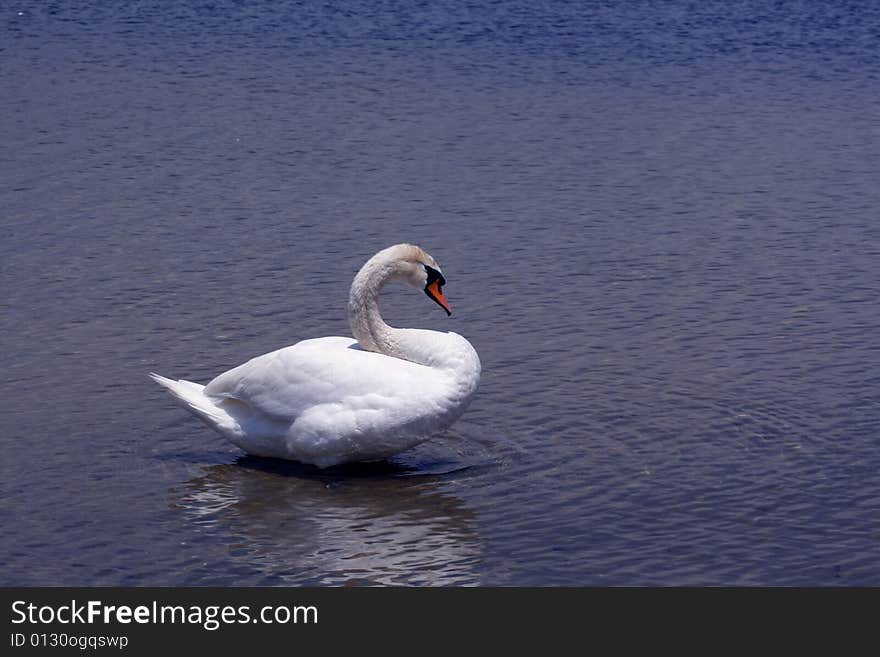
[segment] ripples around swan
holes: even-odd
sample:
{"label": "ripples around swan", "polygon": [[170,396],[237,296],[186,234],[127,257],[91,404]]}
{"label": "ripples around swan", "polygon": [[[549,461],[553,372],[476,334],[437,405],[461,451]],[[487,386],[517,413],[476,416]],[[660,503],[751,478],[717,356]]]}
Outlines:
{"label": "ripples around swan", "polygon": [[428,455],[408,453],[402,460],[343,466],[324,470],[275,460],[241,457],[232,464],[204,467],[204,473],[171,492],[174,506],[184,510],[201,531],[222,537],[228,544],[232,570],[261,568],[269,574],[262,583],[398,585],[470,585],[478,583],[481,547],[474,513],[455,495],[444,491],[443,479],[466,476],[469,466],[461,462],[434,460]]}

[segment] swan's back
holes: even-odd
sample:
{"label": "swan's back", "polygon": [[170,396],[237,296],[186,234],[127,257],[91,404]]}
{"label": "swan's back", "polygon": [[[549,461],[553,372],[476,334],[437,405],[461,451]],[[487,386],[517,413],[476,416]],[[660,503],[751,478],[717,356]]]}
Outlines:
{"label": "swan's back", "polygon": [[220,399],[231,398],[248,404],[266,415],[282,419],[295,418],[311,407],[328,403],[347,403],[358,404],[358,400],[387,398],[388,403],[415,401],[414,389],[426,392],[438,383],[430,368],[403,360],[361,350],[354,339],[342,337],[325,337],[307,340],[257,357],[216,377],[205,388],[206,395]]}

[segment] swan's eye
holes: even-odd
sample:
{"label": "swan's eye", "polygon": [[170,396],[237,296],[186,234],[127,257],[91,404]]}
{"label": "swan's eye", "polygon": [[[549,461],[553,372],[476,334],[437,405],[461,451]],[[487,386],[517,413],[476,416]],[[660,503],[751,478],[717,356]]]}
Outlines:
{"label": "swan's eye", "polygon": [[426,286],[430,285],[435,281],[437,281],[439,286],[441,287],[446,284],[445,279],[441,273],[435,269],[427,265],[424,265],[427,273],[427,277]]}

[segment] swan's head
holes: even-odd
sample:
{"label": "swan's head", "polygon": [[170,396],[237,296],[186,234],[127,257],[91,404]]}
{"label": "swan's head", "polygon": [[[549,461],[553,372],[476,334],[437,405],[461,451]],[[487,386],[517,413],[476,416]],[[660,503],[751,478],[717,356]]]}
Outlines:
{"label": "swan's head", "polygon": [[418,246],[406,244],[390,247],[396,257],[399,277],[411,286],[421,289],[434,301],[444,309],[447,315],[451,315],[451,309],[442,289],[446,282],[439,265],[433,257]]}
{"label": "swan's head", "polygon": [[451,315],[451,309],[442,289],[446,282],[439,265],[434,258],[420,247],[410,244],[399,244],[384,249],[371,258],[362,269],[359,278],[363,274],[369,275],[376,270],[384,270],[384,274],[379,274],[380,278],[401,280],[413,287],[421,289],[434,301],[444,309],[447,315]]}

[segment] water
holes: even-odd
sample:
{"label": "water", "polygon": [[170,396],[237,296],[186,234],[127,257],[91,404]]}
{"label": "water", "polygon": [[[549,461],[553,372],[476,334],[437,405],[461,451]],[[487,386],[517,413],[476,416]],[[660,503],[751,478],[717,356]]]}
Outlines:
{"label": "water", "polygon": [[[880,47],[880,10],[866,3],[358,3],[339,10],[310,3],[36,3],[8,1],[0,6],[0,348],[4,360],[0,404],[0,585],[277,585],[332,584],[537,585],[880,585],[880,349],[880,226]],[[150,370],[203,382],[250,357],[308,337],[347,334],[346,303],[351,276],[374,251],[401,240],[420,243],[442,263],[454,312],[450,319],[422,295],[389,288],[381,301],[391,324],[458,331],[472,341],[484,364],[481,389],[471,408],[450,432],[385,463],[327,471],[247,457],[185,413],[146,376]]]}

